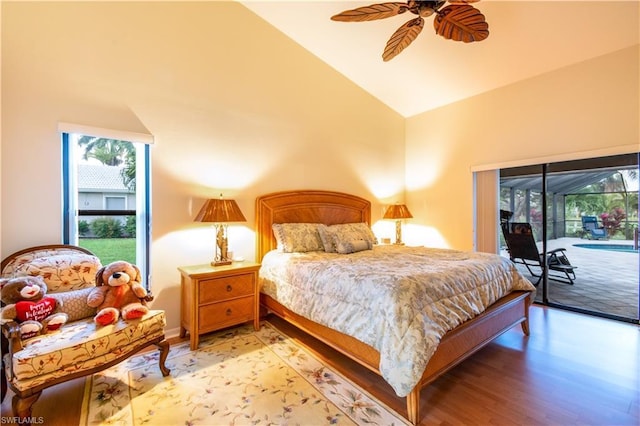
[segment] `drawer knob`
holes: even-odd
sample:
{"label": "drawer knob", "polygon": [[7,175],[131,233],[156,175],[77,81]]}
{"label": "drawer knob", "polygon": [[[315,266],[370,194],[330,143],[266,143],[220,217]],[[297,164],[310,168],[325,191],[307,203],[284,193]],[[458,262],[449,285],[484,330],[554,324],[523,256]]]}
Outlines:
{"label": "drawer knob", "polygon": [[230,292],[232,291],[232,287],[231,285],[227,285],[226,290],[228,291],[226,292]]}
{"label": "drawer knob", "polygon": [[232,314],[232,311],[229,307],[226,311],[226,315],[229,316]]}

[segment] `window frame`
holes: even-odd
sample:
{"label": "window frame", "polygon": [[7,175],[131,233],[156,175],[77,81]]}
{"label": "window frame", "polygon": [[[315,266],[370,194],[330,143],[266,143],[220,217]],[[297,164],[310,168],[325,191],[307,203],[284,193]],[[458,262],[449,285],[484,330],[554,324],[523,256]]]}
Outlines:
{"label": "window frame", "polygon": [[[81,216],[136,216],[136,265],[139,269],[146,289],[150,291],[151,283],[151,259],[150,255],[151,239],[151,199],[150,144],[134,140],[130,140],[136,149],[136,209],[114,210],[78,209],[77,204],[77,185],[75,181],[75,174],[72,168],[76,165],[71,138],[71,133],[101,137],[93,132],[78,132],[62,131],[62,187],[63,191],[62,210],[62,243],[76,245],[78,237],[78,221]],[[125,136],[121,140],[129,141]],[[128,203],[125,196],[125,205]]]}

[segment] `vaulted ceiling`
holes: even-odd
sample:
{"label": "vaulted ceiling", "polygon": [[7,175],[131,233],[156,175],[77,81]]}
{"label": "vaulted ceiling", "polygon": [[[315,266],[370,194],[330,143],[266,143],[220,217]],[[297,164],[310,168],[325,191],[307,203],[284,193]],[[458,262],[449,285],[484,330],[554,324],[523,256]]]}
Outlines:
{"label": "vaulted ceiling", "polygon": [[381,55],[387,41],[396,29],[414,16],[408,13],[381,20],[362,22],[334,22],[330,17],[345,10],[376,3],[372,1],[347,2],[337,1],[245,1],[241,3],[306,49],[403,116],[408,117],[532,77],[639,44],[640,40],[640,2],[636,0],[618,1],[561,1],[483,0],[473,5],[485,15],[491,33],[486,40],[468,44],[447,40],[435,34],[433,27],[433,17],[426,18],[424,29],[413,43],[389,62],[383,62]]}

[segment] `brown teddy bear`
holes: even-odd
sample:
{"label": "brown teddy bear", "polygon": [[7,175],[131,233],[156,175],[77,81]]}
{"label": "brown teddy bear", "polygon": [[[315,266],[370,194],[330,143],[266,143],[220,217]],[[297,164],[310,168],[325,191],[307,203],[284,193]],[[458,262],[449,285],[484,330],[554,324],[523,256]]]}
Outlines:
{"label": "brown teddy bear", "polygon": [[0,279],[0,299],[5,305],[1,311],[0,316],[1,320],[13,320],[19,324],[20,335],[22,339],[26,339],[41,334],[57,330],[67,322],[68,314],[59,311],[62,307],[62,303],[51,297],[45,297],[48,290],[46,284],[41,276],[25,276],[21,277]]}
{"label": "brown teddy bear", "polygon": [[87,296],[87,305],[98,309],[94,320],[96,324],[103,326],[117,322],[120,316],[125,320],[138,319],[147,313],[148,309],[144,304],[147,292],[140,282],[140,272],[137,266],[125,261],[116,261],[102,267],[96,274],[96,288]]}

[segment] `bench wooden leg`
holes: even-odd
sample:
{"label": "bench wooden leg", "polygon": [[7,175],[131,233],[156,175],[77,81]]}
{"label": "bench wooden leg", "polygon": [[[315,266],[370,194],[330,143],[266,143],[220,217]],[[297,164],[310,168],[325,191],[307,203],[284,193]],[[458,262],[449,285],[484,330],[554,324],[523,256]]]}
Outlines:
{"label": "bench wooden leg", "polygon": [[167,358],[169,351],[170,346],[168,340],[164,340],[156,344],[160,350],[159,363],[159,367],[164,377],[168,376],[170,373],[170,369],[166,367],[165,362]]}
{"label": "bench wooden leg", "polygon": [[5,358],[1,355],[9,353],[9,340],[5,337],[4,333],[0,333],[0,355],[0,365],[1,373],[0,371],[1,391],[1,397],[0,402],[4,401],[7,391],[7,379],[5,367],[6,367],[4,360]]}
{"label": "bench wooden leg", "polygon": [[25,420],[30,425],[31,411],[32,406],[37,400],[41,396],[41,391],[34,394],[24,398],[19,397],[18,395],[14,395],[12,401],[13,415]]}
{"label": "bench wooden leg", "polygon": [[0,402],[3,402],[6,394],[7,392],[7,379],[6,377],[4,363],[0,363],[0,389],[1,395]]}

